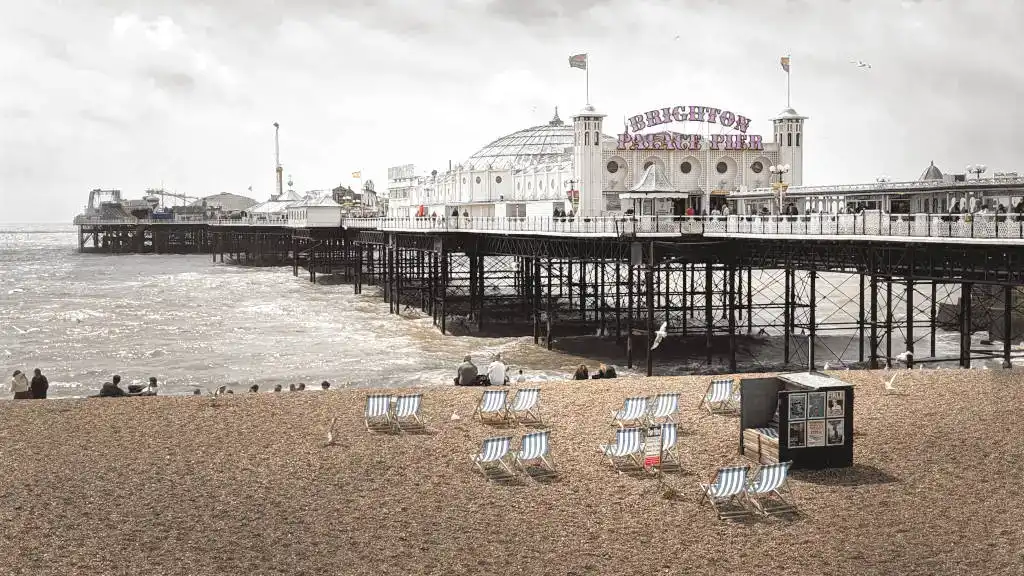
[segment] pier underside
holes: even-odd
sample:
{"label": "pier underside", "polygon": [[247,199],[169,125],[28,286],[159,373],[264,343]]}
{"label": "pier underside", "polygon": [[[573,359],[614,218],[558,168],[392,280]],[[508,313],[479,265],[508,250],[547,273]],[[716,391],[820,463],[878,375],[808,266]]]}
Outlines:
{"label": "pier underside", "polygon": [[[1005,367],[1021,352],[1012,346],[1024,340],[1024,246],[847,241],[835,239],[571,237],[435,232],[174,225],[161,227],[131,226],[81,227],[81,251],[113,253],[209,253],[215,261],[257,265],[291,265],[296,276],[302,268],[313,283],[327,278],[351,284],[358,295],[366,285],[376,286],[392,314],[428,314],[442,332],[532,337],[537,344],[638,367],[653,375],[659,364],[700,372],[729,372],[800,367],[879,367],[900,359],[908,365],[953,363],[970,368],[973,359],[1000,358]],[[652,351],[654,335],[664,322],[668,337]]]}

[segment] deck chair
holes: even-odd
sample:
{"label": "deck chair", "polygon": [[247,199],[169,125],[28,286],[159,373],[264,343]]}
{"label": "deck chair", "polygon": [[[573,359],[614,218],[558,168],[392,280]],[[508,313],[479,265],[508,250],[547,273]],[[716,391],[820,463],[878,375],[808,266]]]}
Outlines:
{"label": "deck chair", "polygon": [[709,414],[724,413],[730,412],[736,410],[733,401],[733,379],[712,379],[709,385],[698,409],[702,408],[707,409]]}
{"label": "deck chair", "polygon": [[425,430],[425,423],[420,413],[422,405],[422,393],[399,395],[395,397],[395,405],[392,418],[395,428],[402,432],[417,431],[421,431]]}
{"label": "deck chair", "polygon": [[673,422],[666,422],[661,424],[660,447],[661,452],[660,463],[654,467],[664,471],[675,471],[681,468],[678,456],[678,425]]}
{"label": "deck chair", "polygon": [[364,419],[366,427],[368,431],[391,431],[393,428],[393,421],[391,415],[391,404],[392,396],[389,394],[372,394],[366,397],[366,403],[364,413]]}
{"label": "deck chair", "polygon": [[557,472],[551,459],[549,445],[550,431],[541,431],[523,435],[519,452],[515,454],[515,465],[533,478],[556,476]]}
{"label": "deck chair", "polygon": [[644,429],[637,427],[630,427],[626,428],[618,428],[616,431],[615,444],[601,445],[600,449],[614,467],[619,471],[642,469]]}
{"label": "deck chair", "polygon": [[540,398],[541,388],[526,388],[517,390],[509,407],[510,416],[517,422],[521,422],[531,424],[543,424],[543,419],[540,410]]}
{"label": "deck chair", "polygon": [[624,399],[622,408],[616,411],[611,411],[612,419],[611,426],[625,427],[627,425],[644,425],[647,417],[648,407],[648,401],[647,397],[639,396]]}
{"label": "deck chair", "polygon": [[506,423],[509,418],[509,414],[507,406],[507,398],[508,392],[505,388],[496,390],[485,390],[473,415],[479,418],[482,422],[501,423]]}
{"label": "deck chair", "polygon": [[677,393],[661,393],[653,397],[649,405],[649,418],[651,424],[656,424],[664,422],[673,422],[675,418],[679,413],[679,403],[680,395]]}
{"label": "deck chair", "polygon": [[512,438],[509,436],[484,439],[479,453],[471,458],[479,470],[488,480],[506,480],[515,476],[508,463],[509,453]]}
{"label": "deck chair", "polygon": [[[750,515],[750,510],[743,505],[746,498],[747,478],[750,466],[735,466],[718,469],[709,484],[700,484],[702,494],[698,504],[702,504],[705,498],[709,501],[716,512],[719,519],[733,519]],[[725,508],[729,504],[732,508]]]}
{"label": "deck chair", "polygon": [[789,502],[783,494],[788,492],[788,486],[787,482],[788,472],[792,462],[785,462],[777,464],[764,465],[759,468],[755,477],[746,490],[748,499],[759,512],[765,515],[777,515],[797,512],[796,507]]}

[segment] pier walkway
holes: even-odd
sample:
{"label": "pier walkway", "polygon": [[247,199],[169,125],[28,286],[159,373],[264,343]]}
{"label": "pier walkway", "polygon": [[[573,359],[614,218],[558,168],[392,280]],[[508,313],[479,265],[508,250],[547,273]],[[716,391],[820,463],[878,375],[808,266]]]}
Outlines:
{"label": "pier walkway", "polygon": [[[714,238],[755,238],[886,241],[963,244],[1024,244],[1024,217],[1016,214],[975,214],[971,215],[917,214],[895,215],[873,211],[860,214],[816,214],[800,216],[727,216],[695,217],[663,216],[575,218],[536,217],[444,218],[348,218],[341,220],[343,229],[427,233],[431,232],[599,238],[637,237],[642,238],[667,238],[694,236]],[[96,220],[79,217],[75,222],[79,227],[136,225],[159,226],[205,225],[220,227],[285,228],[308,228],[307,223],[280,219],[253,218],[210,220]]]}

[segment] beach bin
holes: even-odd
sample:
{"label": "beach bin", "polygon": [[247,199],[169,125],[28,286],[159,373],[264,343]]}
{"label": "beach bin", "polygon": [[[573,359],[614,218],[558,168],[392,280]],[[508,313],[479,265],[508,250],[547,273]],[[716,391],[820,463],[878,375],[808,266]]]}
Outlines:
{"label": "beach bin", "polygon": [[812,371],[779,375],[775,377],[740,379],[740,454],[759,463],[792,462],[792,469],[816,469],[850,467],[853,463],[853,427],[854,393],[853,386],[841,380],[822,373]]}

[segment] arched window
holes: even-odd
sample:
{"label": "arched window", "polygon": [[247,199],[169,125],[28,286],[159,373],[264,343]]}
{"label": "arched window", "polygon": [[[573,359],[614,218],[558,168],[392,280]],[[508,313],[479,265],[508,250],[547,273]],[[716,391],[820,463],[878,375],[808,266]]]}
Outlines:
{"label": "arched window", "polygon": [[787,136],[787,146],[791,146],[793,145],[792,138],[792,133],[788,133]]}
{"label": "arched window", "polygon": [[589,145],[589,138],[590,134],[589,131],[587,132],[585,132],[585,145]]}
{"label": "arched window", "polygon": [[594,145],[599,145],[600,141],[599,136],[597,131],[594,131],[593,136],[593,141]]}
{"label": "arched window", "polygon": [[798,148],[801,144],[800,143],[801,137],[800,139],[801,134],[797,132],[796,137],[796,145]]}

